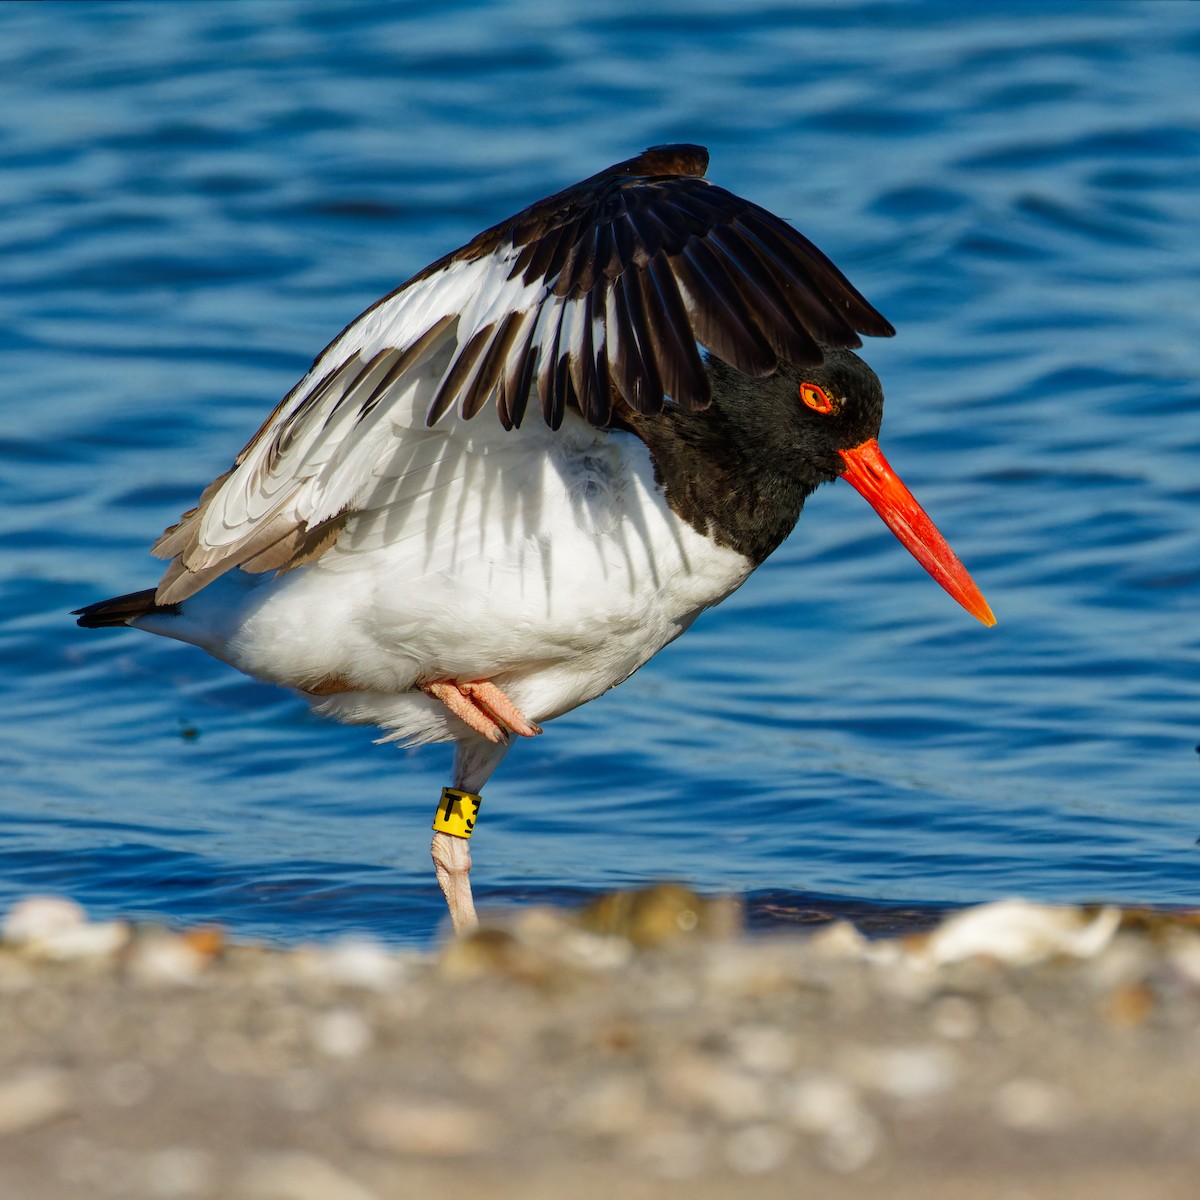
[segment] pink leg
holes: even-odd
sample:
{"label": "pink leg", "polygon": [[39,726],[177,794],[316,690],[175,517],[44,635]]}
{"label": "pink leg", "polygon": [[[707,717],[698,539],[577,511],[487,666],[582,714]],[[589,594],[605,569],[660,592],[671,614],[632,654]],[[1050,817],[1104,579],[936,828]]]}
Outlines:
{"label": "pink leg", "polygon": [[478,733],[495,744],[504,740],[507,728],[524,737],[534,737],[542,732],[540,727],[526,718],[498,686],[489,680],[483,680],[460,684],[452,681],[435,681],[422,685],[422,690],[445,705],[447,709]]}
{"label": "pink leg", "polygon": [[469,875],[471,864],[469,839],[438,832],[433,835],[431,851],[438,880],[446,899],[456,935],[468,933],[478,927],[478,921],[471,891]]}
{"label": "pink leg", "polygon": [[[469,840],[438,832],[433,835],[431,850],[439,883],[445,896],[456,934],[470,933],[478,924],[470,886],[471,853]],[[453,781],[455,787],[467,792],[479,793],[509,749],[511,740],[502,735],[497,741],[484,737],[467,736],[459,741],[456,749]],[[452,689],[456,695],[461,695],[456,685],[442,683],[440,687]]]}

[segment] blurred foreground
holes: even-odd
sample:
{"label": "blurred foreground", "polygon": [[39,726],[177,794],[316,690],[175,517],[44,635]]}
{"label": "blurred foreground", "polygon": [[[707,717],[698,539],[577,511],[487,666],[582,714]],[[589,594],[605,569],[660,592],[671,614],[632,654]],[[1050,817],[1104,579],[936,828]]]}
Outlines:
{"label": "blurred foreground", "polygon": [[0,949],[0,1196],[50,1200],[83,1195],[208,1200],[380,1200],[403,1196],[514,1198],[769,1197],[1193,1197],[1200,1160],[1200,923],[1192,916],[1052,908],[1009,902],[959,912],[928,933],[869,941],[844,921],[805,935],[747,937],[736,902],[703,900],[676,886],[610,896],[581,913],[531,909],[498,919],[472,938],[429,953],[389,951],[362,941],[286,950],[227,944],[219,933],[92,923],[69,901],[34,897],[9,912]]}

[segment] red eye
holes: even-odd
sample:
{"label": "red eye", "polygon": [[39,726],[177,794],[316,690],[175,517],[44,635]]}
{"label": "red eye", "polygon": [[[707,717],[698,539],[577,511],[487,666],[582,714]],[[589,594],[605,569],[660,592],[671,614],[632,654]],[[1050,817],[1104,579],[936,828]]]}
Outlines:
{"label": "red eye", "polygon": [[833,412],[835,408],[835,403],[827,393],[819,386],[808,382],[802,382],[799,391],[801,401],[809,408],[819,413],[826,414]]}

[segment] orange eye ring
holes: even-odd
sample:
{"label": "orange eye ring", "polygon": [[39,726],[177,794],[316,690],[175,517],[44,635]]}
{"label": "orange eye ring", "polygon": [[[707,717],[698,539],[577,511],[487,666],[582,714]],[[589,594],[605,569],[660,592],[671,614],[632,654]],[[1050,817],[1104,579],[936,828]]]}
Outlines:
{"label": "orange eye ring", "polygon": [[802,382],[798,391],[803,404],[814,411],[823,414],[831,414],[841,407],[819,386],[809,382]]}

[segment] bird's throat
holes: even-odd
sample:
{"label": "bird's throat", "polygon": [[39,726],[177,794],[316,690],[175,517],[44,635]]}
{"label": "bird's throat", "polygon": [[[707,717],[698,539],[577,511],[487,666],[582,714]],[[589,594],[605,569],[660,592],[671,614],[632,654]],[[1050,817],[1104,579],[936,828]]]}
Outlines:
{"label": "bird's throat", "polygon": [[699,533],[746,556],[756,568],[782,543],[795,525],[805,500],[817,486],[796,476],[794,461],[781,445],[751,444],[743,428],[716,404],[700,412],[686,413],[670,408],[654,415],[628,414],[626,425],[648,446],[657,480],[673,512]]}

